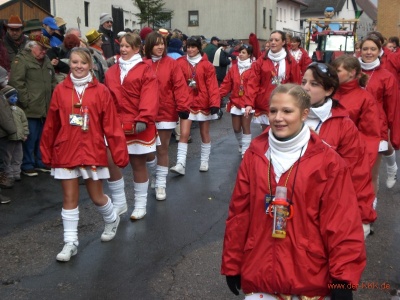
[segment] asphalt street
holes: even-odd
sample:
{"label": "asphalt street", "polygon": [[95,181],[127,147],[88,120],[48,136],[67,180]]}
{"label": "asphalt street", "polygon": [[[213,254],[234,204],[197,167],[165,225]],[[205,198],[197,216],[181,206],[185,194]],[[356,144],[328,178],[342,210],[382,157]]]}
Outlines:
{"label": "asphalt street", "polygon": [[[33,178],[25,177],[10,190],[2,190],[3,194],[13,199],[12,203],[0,205],[0,299],[243,299],[244,295],[237,297],[230,292],[220,271],[222,243],[229,202],[239,164],[241,160],[231,126],[230,116],[226,113],[222,119],[211,123],[212,146],[209,171],[205,173],[198,172],[200,161],[200,144],[199,129],[194,125],[192,131],[193,143],[189,144],[189,154],[185,176],[168,175],[166,201],[156,201],[154,191],[149,191],[147,214],[143,220],[132,222],[129,217],[133,207],[133,193],[131,167],[124,168],[129,210],[122,218],[115,240],[106,243],[99,241],[104,226],[102,219],[89,199],[84,186],[80,187],[79,253],[66,263],[58,263],[55,258],[63,244],[63,233],[61,217],[62,195],[60,184],[45,173]],[[375,224],[375,234],[366,239],[368,263],[358,290],[353,299],[378,300],[391,299],[391,294],[400,288],[400,266],[399,262],[400,246],[400,183],[390,190],[385,187],[385,176],[381,171],[378,210],[379,218]],[[177,145],[171,138],[170,153],[170,165],[174,165]],[[252,125],[253,135],[261,133],[258,126]]]}

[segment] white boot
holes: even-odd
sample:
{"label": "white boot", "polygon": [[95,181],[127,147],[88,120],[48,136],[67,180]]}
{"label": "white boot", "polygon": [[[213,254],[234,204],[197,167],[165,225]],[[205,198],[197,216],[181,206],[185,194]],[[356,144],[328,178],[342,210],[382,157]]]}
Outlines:
{"label": "white boot", "polygon": [[386,183],[388,189],[392,188],[395,184],[397,180],[397,172],[398,168],[396,162],[396,155],[395,150],[391,155],[385,156],[384,155],[385,158],[387,170],[387,178]]}
{"label": "white boot", "polygon": [[149,171],[150,187],[152,189],[154,189],[156,186],[156,177],[157,161],[157,157],[155,157],[155,159],[151,161],[147,161],[146,164]]}
{"label": "white boot", "polygon": [[239,153],[242,153],[243,150],[242,149],[243,145],[242,140],[242,132],[238,132],[237,134],[236,132],[234,133],[239,145],[238,149]]}
{"label": "white boot", "polygon": [[105,223],[105,228],[101,236],[101,241],[105,241],[104,242],[112,240],[115,237],[120,220],[119,216],[114,209],[113,204],[110,198],[106,195],[105,195],[108,199],[107,203],[103,206],[97,206],[98,211],[99,211],[102,216]]}
{"label": "white boot", "polygon": [[204,172],[208,171],[209,167],[209,159],[211,148],[211,143],[202,143],[201,146],[201,162],[200,166],[199,171]]}
{"label": "white boot", "polygon": [[77,246],[79,245],[78,238],[78,232],[79,212],[79,208],[77,207],[71,210],[62,209],[62,214],[61,212],[63,222],[64,232],[64,242],[65,244],[62,251],[55,257],[59,261],[69,261],[71,257],[77,254]]}
{"label": "white boot", "polygon": [[177,164],[169,169],[171,170],[170,171],[177,174],[181,175],[185,175],[185,170],[187,153],[188,145],[187,143],[183,143],[179,142],[178,144],[177,155]]}
{"label": "white boot", "polygon": [[134,220],[142,219],[146,214],[147,195],[147,191],[149,183],[149,181],[147,181],[143,183],[138,183],[134,182],[134,190],[135,206],[130,218]]}
{"label": "white boot", "polygon": [[115,212],[119,215],[124,214],[127,210],[127,204],[125,192],[124,187],[124,179],[122,176],[122,178],[116,181],[111,181],[107,180],[108,186],[110,190],[111,194],[111,198],[113,203]]}
{"label": "white boot", "polygon": [[249,147],[251,142],[252,135],[250,134],[243,134],[242,141],[242,158]]}
{"label": "white boot", "polygon": [[155,187],[156,194],[156,198],[157,200],[162,201],[166,199],[166,180],[168,173],[168,168],[163,166],[159,166],[158,164],[157,168],[156,177],[156,189]]}

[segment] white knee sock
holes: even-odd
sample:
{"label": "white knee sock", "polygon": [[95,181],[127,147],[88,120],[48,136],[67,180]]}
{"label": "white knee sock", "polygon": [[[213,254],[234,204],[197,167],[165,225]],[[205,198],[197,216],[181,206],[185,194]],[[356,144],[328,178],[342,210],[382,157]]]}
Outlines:
{"label": "white knee sock", "polygon": [[239,146],[240,146],[244,145],[242,143],[242,132],[236,133],[235,131],[235,136],[238,142]]}
{"label": "white knee sock", "polygon": [[166,188],[166,180],[168,173],[168,167],[164,167],[164,166],[157,165],[156,176],[156,187],[162,187]]}
{"label": "white knee sock", "polygon": [[155,159],[151,161],[147,161],[146,164],[149,171],[149,173],[151,176],[155,176],[156,175],[157,161],[157,157],[155,157]]}
{"label": "white knee sock", "polygon": [[389,172],[394,173],[397,169],[396,159],[396,155],[395,151],[390,155],[386,156],[385,154],[385,160],[388,173]]}
{"label": "white knee sock", "polygon": [[183,143],[179,142],[178,144],[177,155],[177,163],[181,163],[184,166],[186,166],[186,159],[187,155],[188,145],[187,143]]}
{"label": "white knee sock", "polygon": [[78,231],[79,213],[79,209],[77,206],[75,209],[67,210],[63,208],[61,214],[63,222],[64,234],[64,243],[72,243],[77,246],[79,245],[78,238]]}
{"label": "white knee sock", "polygon": [[143,183],[139,183],[133,182],[134,188],[134,194],[135,202],[134,207],[137,208],[146,208],[147,200],[147,191],[149,183],[148,179],[147,181]]}
{"label": "white knee sock", "polygon": [[115,181],[111,181],[107,180],[108,186],[110,190],[111,194],[111,197],[114,207],[121,207],[126,205],[127,204],[125,192],[124,187],[124,179],[123,177],[119,180]]}
{"label": "white knee sock", "polygon": [[211,149],[211,143],[203,143],[202,141],[201,146],[201,161],[205,161],[208,162],[209,160],[210,153]]}
{"label": "white knee sock", "polygon": [[242,155],[244,155],[247,149],[248,149],[251,142],[252,135],[250,134],[243,134],[242,141],[243,145],[242,143]]}
{"label": "white knee sock", "polygon": [[103,206],[97,206],[97,208],[99,212],[103,217],[104,222],[107,223],[112,223],[116,221],[117,216],[113,208],[113,203],[112,203],[110,198],[106,195],[105,195],[108,199],[107,203]]}
{"label": "white knee sock", "polygon": [[377,197],[375,197],[373,203],[373,209],[376,210],[377,202]]}

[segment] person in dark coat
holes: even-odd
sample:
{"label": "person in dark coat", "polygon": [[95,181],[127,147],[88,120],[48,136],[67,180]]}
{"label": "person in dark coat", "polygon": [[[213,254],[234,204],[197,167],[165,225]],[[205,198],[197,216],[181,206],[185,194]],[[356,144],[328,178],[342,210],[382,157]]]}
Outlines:
{"label": "person in dark coat", "polygon": [[110,14],[106,13],[102,13],[100,16],[100,24],[98,32],[103,34],[102,37],[103,43],[101,47],[102,47],[103,53],[106,59],[110,58],[116,54],[115,47],[115,37],[113,31],[112,32],[113,19]]}

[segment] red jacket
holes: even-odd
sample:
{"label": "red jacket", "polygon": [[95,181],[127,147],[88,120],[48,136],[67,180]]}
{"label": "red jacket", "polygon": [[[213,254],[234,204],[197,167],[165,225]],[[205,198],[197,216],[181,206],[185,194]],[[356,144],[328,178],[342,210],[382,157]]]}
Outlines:
{"label": "red jacket", "polygon": [[179,65],[184,73],[184,77],[187,83],[192,79],[194,73],[194,79],[196,82],[197,88],[197,92],[193,88],[189,88],[189,97],[192,111],[204,111],[205,113],[209,113],[211,107],[220,107],[220,98],[217,79],[214,66],[209,62],[206,54],[204,54],[202,58],[198,64],[194,68],[187,60],[187,55],[181,57],[176,60]]}
{"label": "red jacket", "polygon": [[73,168],[79,166],[108,166],[107,153],[104,137],[106,137],[113,160],[118,167],[125,167],[129,161],[125,137],[112,98],[108,89],[94,78],[92,82],[86,88],[82,101],[82,105],[88,107],[89,115],[89,132],[83,132],[80,126],[74,126],[69,123],[70,114],[80,114],[80,109],[73,107],[73,103],[77,103],[78,99],[69,75],[64,81],[56,86],[51,101],[40,143],[40,148],[42,155],[42,159],[45,164],[55,168]]}
{"label": "red jacket", "polygon": [[[231,91],[230,98],[231,104],[235,106],[240,109],[245,108],[244,97],[247,91],[247,84],[251,73],[251,69],[247,70],[240,75],[238,65],[237,63],[230,68],[221,85],[219,90],[221,98],[227,96]],[[242,84],[244,91],[243,97],[239,95],[240,87]]]}
{"label": "red jacket", "polygon": [[159,100],[157,78],[149,65],[143,62],[139,62],[127,74],[122,84],[120,80],[120,71],[119,62],[109,68],[105,75],[105,85],[109,88],[114,100],[120,120],[124,124],[133,124],[134,129],[136,122],[144,122],[147,126],[146,130],[139,134],[140,137],[136,134],[126,136],[128,144],[135,140],[142,137],[148,140],[152,139],[156,133],[155,120],[158,114]]}
{"label": "red jacket", "polygon": [[365,143],[362,141],[361,136],[353,121],[348,116],[348,112],[340,104],[336,102],[336,106],[331,109],[332,116],[322,123],[319,133],[320,138],[341,156],[349,167],[350,173],[358,201],[359,211],[363,223],[368,224],[374,222],[376,218],[376,212],[373,208],[373,203],[375,196],[371,175],[371,168],[368,154],[365,148]]}
{"label": "red jacket", "polygon": [[[318,137],[315,133],[311,133],[311,138],[298,167],[296,162],[287,184],[288,194],[293,202],[294,212],[293,218],[287,221],[287,234],[285,239],[272,238],[272,218],[265,213],[265,196],[270,193],[267,185],[268,167],[269,162],[265,155],[268,148],[268,129],[252,141],[240,166],[229,208],[229,214],[226,222],[221,271],[224,275],[241,275],[241,285],[244,293],[263,292],[272,294],[277,293],[311,296],[325,296],[331,294],[327,284],[334,279],[357,284],[366,265],[366,256],[362,225],[358,212],[356,196],[351,181],[349,172],[343,160]],[[278,184],[275,180],[275,173],[271,165],[271,182],[273,195]],[[281,176],[279,184],[284,186],[288,171]],[[293,180],[295,180],[295,187],[293,192]]]}
{"label": "red jacket", "polygon": [[146,59],[145,62],[151,66],[158,80],[159,96],[159,104],[158,115],[156,118],[156,122],[166,121],[167,122],[174,122],[178,121],[178,116],[177,112],[190,112],[190,101],[188,95],[188,86],[183,75],[182,71],[175,60],[167,56],[158,61],[153,63],[151,59]]}
{"label": "red jacket", "polygon": [[301,71],[301,73],[303,76],[307,68],[312,62],[312,61],[307,52],[304,48],[300,47],[299,48],[300,52],[296,57],[292,55],[293,58],[295,59],[299,66]]}
{"label": "red jacket", "polygon": [[370,159],[370,165],[372,169],[377,157],[379,147],[380,137],[379,109],[373,96],[369,92],[359,86],[358,79],[356,79],[340,85],[334,96],[334,98],[340,101],[340,104],[344,106],[349,114],[350,119],[352,120],[358,129],[366,145],[366,151],[368,152]]}
{"label": "red jacket", "polygon": [[[255,110],[255,115],[258,116],[258,115],[268,113],[269,109],[269,99],[272,92],[275,89],[276,85],[272,84],[273,73],[275,73],[275,69],[272,61],[269,58],[265,59],[263,55],[257,61],[252,64],[252,72],[247,85],[247,92],[244,96],[246,105],[252,106]],[[290,55],[291,63],[289,63],[287,55],[286,60],[286,78],[280,83],[293,83],[300,84],[302,79],[300,69],[295,60]]]}
{"label": "red jacket", "polygon": [[369,76],[369,80],[365,89],[372,94],[377,102],[379,111],[381,134],[381,140],[388,141],[388,129],[390,129],[390,138],[393,146],[397,151],[400,147],[400,107],[398,93],[399,93],[397,81],[389,71],[380,66],[373,70],[362,70]]}

